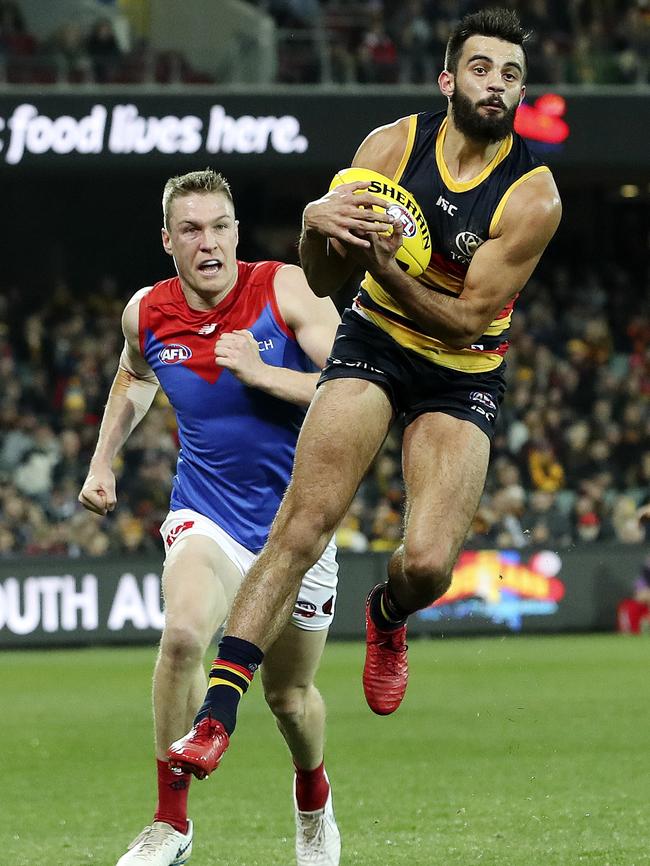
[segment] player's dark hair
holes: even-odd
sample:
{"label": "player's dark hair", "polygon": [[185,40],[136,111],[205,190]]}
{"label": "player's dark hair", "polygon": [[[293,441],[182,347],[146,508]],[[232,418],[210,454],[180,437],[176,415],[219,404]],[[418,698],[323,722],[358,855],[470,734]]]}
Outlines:
{"label": "player's dark hair", "polygon": [[528,60],[525,43],[530,38],[530,32],[524,29],[516,12],[512,10],[503,8],[490,8],[464,16],[451,33],[447,45],[445,57],[445,69],[455,75],[464,44],[471,36],[478,35],[493,37],[520,46],[523,50],[526,66],[524,77],[527,70]]}
{"label": "player's dark hair", "polygon": [[171,203],[176,198],[196,192],[203,193],[221,193],[234,205],[230,185],[224,176],[210,168],[204,170],[194,171],[183,175],[170,178],[165,185],[162,199],[162,203],[165,227],[167,228]]}

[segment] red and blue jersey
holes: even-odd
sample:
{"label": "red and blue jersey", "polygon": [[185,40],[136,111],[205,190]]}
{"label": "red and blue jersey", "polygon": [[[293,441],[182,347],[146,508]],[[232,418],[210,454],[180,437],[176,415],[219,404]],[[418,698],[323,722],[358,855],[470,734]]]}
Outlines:
{"label": "red and blue jersey", "polygon": [[241,383],[230,371],[215,364],[214,345],[220,334],[248,328],[258,342],[262,358],[268,364],[304,372],[315,372],[315,365],[305,354],[278,309],[273,283],[281,262],[238,263],[238,280],[227,296],[213,309],[200,311],[189,308],[177,277],[156,283],[140,300],[139,317],[140,348],[176,413],[181,447],[171,497],[171,509],[191,508],[211,519],[245,547],[257,553],[263,546],[290,477],[297,438],[306,410]]}

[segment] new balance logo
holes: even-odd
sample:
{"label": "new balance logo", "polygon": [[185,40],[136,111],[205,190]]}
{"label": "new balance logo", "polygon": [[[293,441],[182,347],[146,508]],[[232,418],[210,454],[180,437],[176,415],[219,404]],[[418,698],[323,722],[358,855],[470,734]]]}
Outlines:
{"label": "new balance logo", "polygon": [[200,335],[206,335],[206,336],[211,334],[215,331],[217,326],[216,323],[211,323],[202,326],[197,333]]}

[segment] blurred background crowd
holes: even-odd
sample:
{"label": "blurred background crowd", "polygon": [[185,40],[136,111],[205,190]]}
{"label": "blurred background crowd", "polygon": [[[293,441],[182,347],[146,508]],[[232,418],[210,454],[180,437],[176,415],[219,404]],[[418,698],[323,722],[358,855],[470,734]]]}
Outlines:
{"label": "blurred background crowd", "polygon": [[[586,270],[551,253],[522,295],[515,312],[507,371],[509,387],[495,441],[487,486],[467,544],[521,548],[538,545],[557,548],[599,540],[639,542],[643,537],[634,512],[650,495],[650,294],[612,262],[606,269]],[[0,313],[0,553],[99,555],[109,552],[141,552],[159,548],[158,528],[167,510],[178,444],[173,414],[160,392],[151,411],[129,440],[118,463],[118,509],[104,521],[81,509],[76,501],[98,433],[98,425],[122,345],[120,317],[124,301],[135,287],[118,286],[115,279],[104,275],[82,300],[62,279],[51,286],[47,301],[38,304],[22,286],[2,286]],[[396,426],[371,470],[338,533],[339,545],[352,550],[391,550],[399,542],[404,493],[400,479],[400,429]]]}
{"label": "blurred background crowd", "polygon": [[[208,68],[186,44],[158,44],[149,26],[148,0],[86,0],[72,8],[70,0],[56,0],[62,13],[53,16],[32,0],[1,0],[0,5],[0,81],[35,84],[214,83],[232,80],[235,59],[248,53],[257,58],[270,46],[273,62],[255,65],[270,83],[352,83],[412,84],[432,82],[440,69],[449,32],[460,16],[486,5],[472,0],[405,0],[401,3],[365,0],[248,0],[256,16],[237,36],[239,46],[223,69]],[[650,3],[645,0],[504,0],[498,4],[518,9],[524,24],[535,33],[529,45],[531,79],[540,84],[637,84],[649,82]],[[214,29],[215,55],[220,49],[221,33]],[[224,10],[233,0],[219,0]],[[268,26],[259,28],[262,18]],[[244,0],[233,1],[245,7]]]}
{"label": "blurred background crowd", "polygon": [[[11,201],[34,201],[41,223],[55,222],[66,242],[57,246],[46,231],[37,237],[38,268],[25,267],[23,257],[33,251],[23,231],[14,232],[23,252],[8,258],[0,278],[0,554],[98,554],[159,550],[158,528],[167,510],[178,445],[174,416],[162,395],[130,439],[118,462],[118,509],[104,521],[82,510],[76,500],[97,438],[98,426],[121,348],[120,315],[125,301],[135,289],[133,268],[144,259],[140,237],[153,236],[156,216],[142,205],[149,192],[133,193],[127,231],[122,228],[126,180],[77,182],[74,190],[48,176],[47,181],[19,182],[7,192],[5,217],[12,213]],[[507,362],[508,391],[500,418],[487,485],[467,543],[476,546],[560,548],[597,541],[639,542],[645,533],[635,518],[636,507],[650,501],[650,295],[647,200],[630,200],[624,220],[611,202],[599,223],[587,192],[565,215],[562,230],[516,307]],[[70,84],[94,88],[96,84],[219,83],[219,69],[233,71],[233,63],[207,69],[203,60],[227,46],[231,60],[249,55],[256,75],[262,69],[268,82],[409,85],[432,81],[442,64],[447,34],[459,16],[480,6],[470,0],[403,0],[401,4],[369,0],[218,0],[223,20],[244,22],[243,29],[209,34],[204,56],[178,35],[182,19],[157,30],[156,20],[175,4],[169,0],[61,0],[43,5],[42,0],[0,1],[0,84]],[[519,9],[524,23],[536,31],[530,47],[531,79],[537,83],[639,84],[649,81],[650,11],[648,0],[500,0]],[[395,427],[338,532],[339,546],[357,551],[394,549],[400,536],[404,493],[400,479],[400,429]],[[252,179],[243,258],[294,260],[298,216],[312,183],[320,195],[324,179],[306,177],[286,201],[289,184],[270,186],[262,201]],[[262,63],[263,45],[255,41],[262,32],[272,36],[272,63]],[[146,281],[170,275],[147,271]],[[157,207],[158,179],[150,202]]]}

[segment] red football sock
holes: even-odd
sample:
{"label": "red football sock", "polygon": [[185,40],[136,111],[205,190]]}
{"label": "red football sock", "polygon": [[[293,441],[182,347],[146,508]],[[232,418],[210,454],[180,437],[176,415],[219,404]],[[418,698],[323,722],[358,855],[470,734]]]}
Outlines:
{"label": "red football sock", "polygon": [[191,774],[185,773],[178,775],[172,772],[167,761],[157,760],[158,796],[158,805],[154,816],[154,820],[168,823],[181,833],[186,833],[188,825],[187,818],[187,804]]}
{"label": "red football sock", "polygon": [[304,812],[312,812],[324,808],[329,793],[330,787],[328,779],[324,769],[324,761],[319,766],[311,770],[303,770],[295,765],[296,781],[296,798],[299,811]]}

